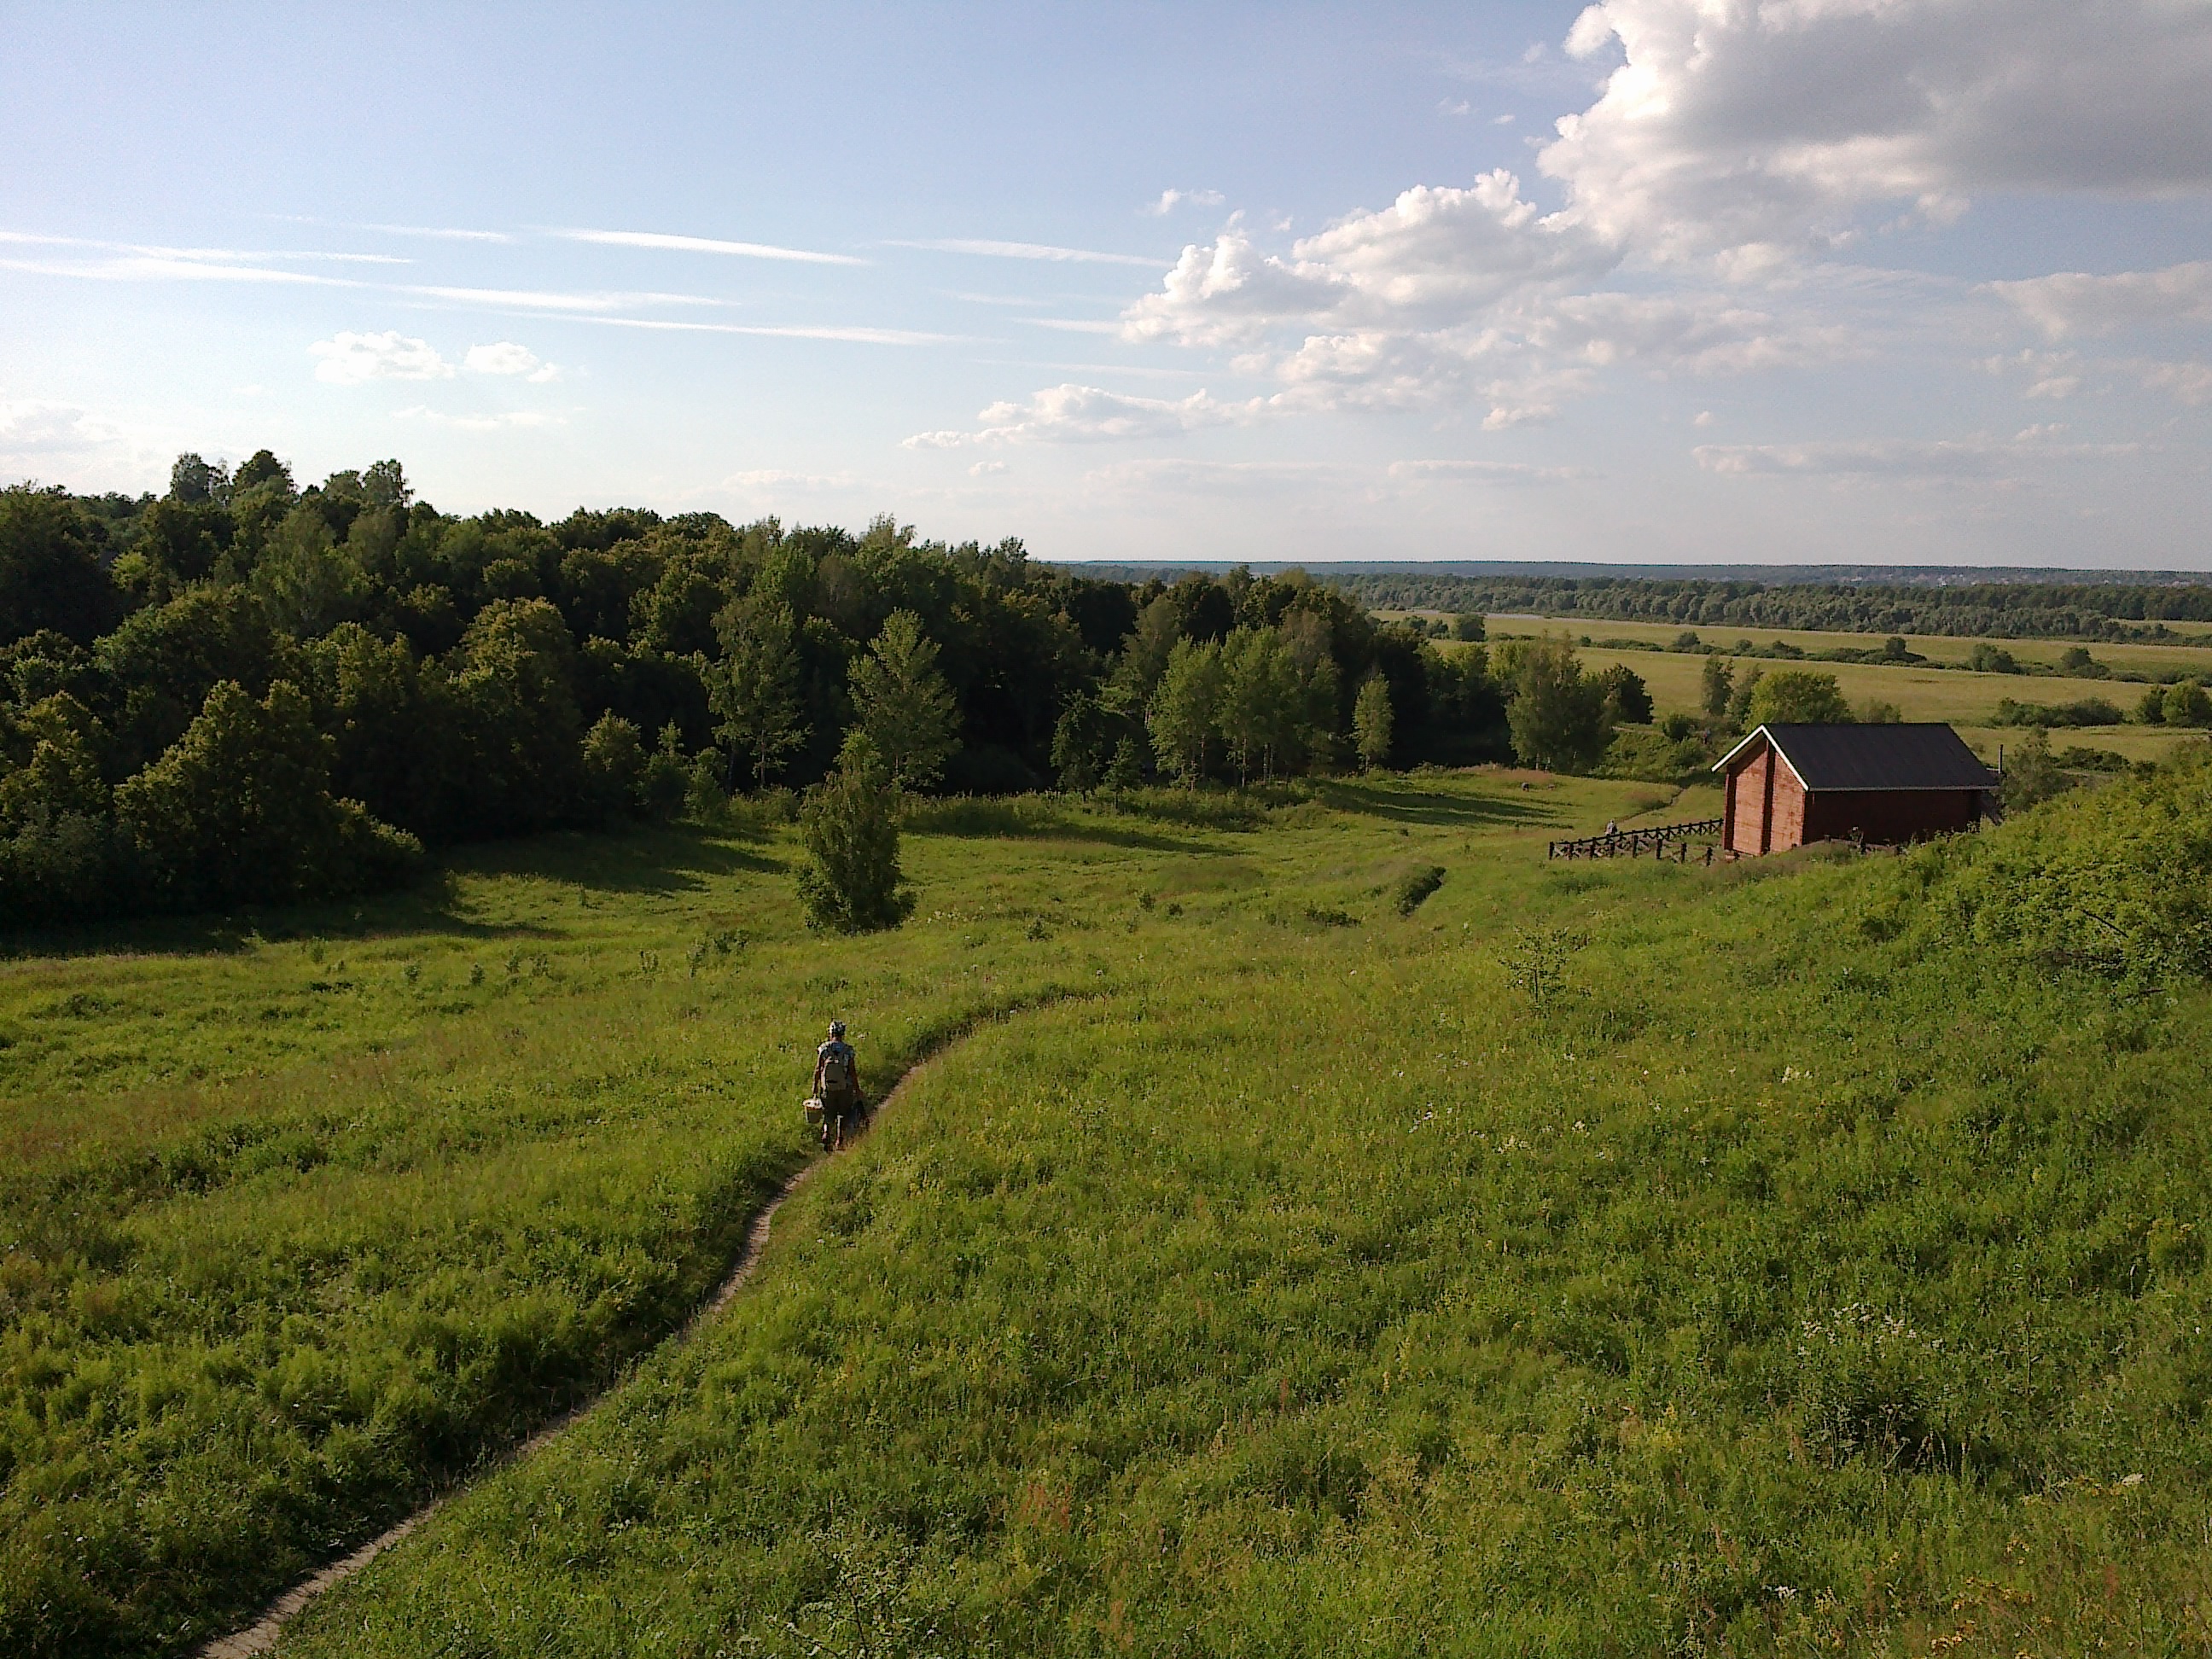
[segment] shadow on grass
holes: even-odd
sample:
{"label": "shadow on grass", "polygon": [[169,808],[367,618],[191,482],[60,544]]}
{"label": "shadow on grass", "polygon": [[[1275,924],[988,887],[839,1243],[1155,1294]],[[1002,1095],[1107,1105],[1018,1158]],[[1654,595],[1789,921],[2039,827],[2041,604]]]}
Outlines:
{"label": "shadow on grass", "polygon": [[1403,789],[1378,789],[1333,781],[1316,784],[1316,797],[1331,810],[1403,823],[1446,827],[1512,826],[1549,826],[1563,823],[1564,816],[1555,802],[1532,798],[1528,800]]}
{"label": "shadow on grass", "polygon": [[480,940],[563,938],[560,931],[529,923],[487,924],[461,914],[459,877],[520,877],[570,883],[607,893],[669,893],[704,890],[710,878],[746,872],[781,872],[784,864],[715,836],[678,826],[612,834],[565,832],[448,849],[441,866],[415,885],[397,891],[285,906],[247,907],[231,912],[118,919],[15,933],[0,942],[0,960],[113,955],[216,955],[238,951],[261,943],[312,938],[337,940],[402,934]]}
{"label": "shadow on grass", "polygon": [[744,873],[781,873],[787,866],[781,860],[741,845],[732,835],[672,827],[640,829],[616,835],[556,832],[519,841],[491,843],[456,852],[451,861],[455,872],[478,875],[520,877],[568,883],[611,893],[665,893],[702,890],[708,879]]}
{"label": "shadow on grass", "polygon": [[975,839],[1070,840],[1146,851],[1188,854],[1216,854],[1223,849],[1198,842],[1069,816],[1048,798],[1027,797],[963,797],[909,803],[903,827],[910,833]]}

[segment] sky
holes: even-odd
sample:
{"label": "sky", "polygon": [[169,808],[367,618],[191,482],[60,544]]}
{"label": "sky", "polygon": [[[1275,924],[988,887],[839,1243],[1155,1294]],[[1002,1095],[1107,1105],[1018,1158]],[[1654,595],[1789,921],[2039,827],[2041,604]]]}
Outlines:
{"label": "sky", "polygon": [[1018,538],[1047,559],[1469,560],[2212,568],[2212,0],[1648,0],[1437,6],[1273,4],[313,7],[0,5],[0,481],[158,491],[180,450],[236,459],[268,446],[305,482],[388,456],[443,510],[635,506],[860,526],[881,513],[945,539]]}

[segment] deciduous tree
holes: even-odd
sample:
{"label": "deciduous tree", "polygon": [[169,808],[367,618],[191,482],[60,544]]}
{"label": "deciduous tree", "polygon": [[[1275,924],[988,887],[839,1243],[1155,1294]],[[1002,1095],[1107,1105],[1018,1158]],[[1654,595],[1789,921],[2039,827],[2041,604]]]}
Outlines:
{"label": "deciduous tree", "polygon": [[1146,723],[1161,768],[1174,774],[1186,787],[1194,788],[1205,773],[1221,695],[1222,672],[1219,647],[1212,642],[1199,644],[1186,639],[1176,642],[1150,703]]}
{"label": "deciduous tree", "polygon": [[794,622],[790,610],[773,598],[732,605],[718,622],[726,655],[708,677],[710,702],[720,721],[718,737],[750,761],[755,787],[763,787],[780,768],[785,756],[805,740],[808,728],[801,715]]}
{"label": "deciduous tree", "polygon": [[902,789],[923,788],[934,782],[958,744],[958,710],[952,694],[938,666],[939,648],[923,632],[920,618],[911,611],[899,610],[889,616],[867,655],[854,665],[851,676],[852,694],[860,727],[868,735],[896,786]]}
{"label": "deciduous tree", "polygon": [[1361,687],[1353,709],[1353,737],[1362,768],[1370,769],[1388,763],[1394,739],[1394,713],[1387,682],[1380,673],[1370,673]]}
{"label": "deciduous tree", "polygon": [[1749,701],[1746,720],[1752,727],[1768,723],[1837,723],[1851,721],[1853,714],[1835,676],[1806,670],[1783,670],[1760,678]]}
{"label": "deciduous tree", "polygon": [[1589,771],[1601,761],[1613,733],[1605,689],[1598,681],[1583,676],[1571,641],[1561,636],[1528,641],[1517,655],[1513,696],[1507,713],[1514,747],[1524,763],[1555,771],[1579,774]]}

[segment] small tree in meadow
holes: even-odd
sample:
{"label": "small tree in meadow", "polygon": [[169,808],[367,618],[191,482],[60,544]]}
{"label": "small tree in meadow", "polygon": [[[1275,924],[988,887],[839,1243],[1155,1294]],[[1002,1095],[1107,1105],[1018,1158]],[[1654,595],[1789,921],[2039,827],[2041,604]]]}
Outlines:
{"label": "small tree in meadow", "polygon": [[879,753],[864,731],[848,734],[831,777],[808,791],[799,817],[809,859],[798,877],[799,891],[811,927],[854,934],[896,927],[912,913],[915,894],[905,885],[899,857],[898,792]]}
{"label": "small tree in meadow", "polygon": [[2203,685],[2185,680],[2167,688],[2163,697],[2163,721],[2166,726],[2196,727],[2212,726],[2212,696]]}
{"label": "small tree in meadow", "polygon": [[1361,686],[1353,708],[1353,731],[1355,744],[1363,769],[1372,769],[1387,763],[1393,743],[1394,715],[1387,682],[1380,673],[1371,673]]}
{"label": "small tree in meadow", "polygon": [[1723,720],[1729,715],[1735,687],[1733,669],[1727,660],[1717,655],[1707,655],[1702,669],[1702,709],[1708,717],[1717,721]]}

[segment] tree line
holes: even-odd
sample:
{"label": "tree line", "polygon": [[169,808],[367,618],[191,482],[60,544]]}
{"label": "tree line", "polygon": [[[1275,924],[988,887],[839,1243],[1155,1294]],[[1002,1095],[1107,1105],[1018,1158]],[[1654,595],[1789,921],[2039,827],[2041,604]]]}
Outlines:
{"label": "tree line", "polygon": [[2168,637],[2166,621],[2212,621],[2212,585],[1992,583],[1938,588],[1882,585],[1783,584],[1676,578],[1481,576],[1400,571],[1328,574],[1325,579],[1368,607],[1676,623],[1687,627],[1737,626],[1885,635],[2119,640]]}
{"label": "tree line", "polygon": [[881,518],[861,532],[629,509],[578,511],[551,525],[515,510],[449,515],[417,499],[397,460],[303,485],[266,449],[234,469],[183,455],[161,497],[83,496],[24,484],[0,490],[0,925],[297,900],[401,881],[435,847],[559,828],[712,811],[734,793],[809,788],[850,764],[895,789],[984,793],[1256,781],[1350,766],[1545,757],[1508,711],[1524,692],[1475,645],[1443,649],[1418,627],[1378,624],[1352,596],[1295,573],[1128,582],[1089,580],[1030,560],[1020,542],[944,544]]}

